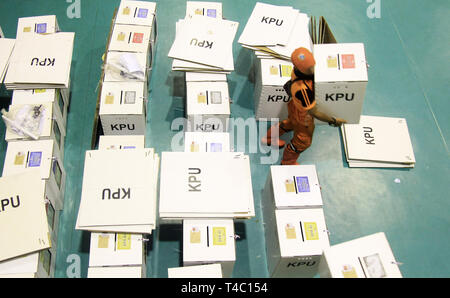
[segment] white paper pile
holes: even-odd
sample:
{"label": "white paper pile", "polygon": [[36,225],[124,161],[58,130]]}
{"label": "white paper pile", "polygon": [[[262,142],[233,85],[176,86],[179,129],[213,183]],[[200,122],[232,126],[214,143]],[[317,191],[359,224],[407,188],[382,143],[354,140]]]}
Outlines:
{"label": "white paper pile", "polygon": [[159,159],[152,149],[118,150],[91,150],[86,153],[81,200],[77,219],[76,228],[80,230],[129,233],[151,234],[156,224],[156,208],[157,200],[156,196],[159,165]]}
{"label": "white paper pile", "polygon": [[15,43],[14,39],[1,38],[0,41],[0,84],[3,83],[4,78],[10,62],[10,58],[14,48]]}
{"label": "white paper pile", "polygon": [[255,216],[249,157],[241,153],[224,152],[217,153],[163,152],[161,162],[160,197],[159,213],[161,220],[179,220],[189,218],[250,218]]}
{"label": "white paper pile", "polygon": [[205,72],[228,73],[234,71],[234,61],[232,47],[239,23],[203,15],[196,14],[192,15],[188,13],[185,19],[179,20],[176,24],[176,34],[175,39],[169,52],[168,57],[173,58],[172,70],[181,71],[194,71]]}
{"label": "white paper pile", "polygon": [[45,35],[37,34],[18,39],[16,41],[15,47],[10,59],[10,64],[4,82],[7,89],[33,89],[46,88],[50,89],[55,88],[69,88],[70,74],[74,41],[74,33],[66,32],[60,32],[58,33]]}
{"label": "white paper pile", "polygon": [[238,41],[244,47],[255,51],[258,58],[270,58],[272,57],[281,59],[290,60],[291,53],[298,47],[304,47],[312,51],[312,43],[309,32],[309,18],[307,14],[302,13],[298,10],[288,6],[279,6],[257,2]]}
{"label": "white paper pile", "polygon": [[344,124],[341,128],[346,157],[349,167],[363,167],[394,168],[413,168],[415,164],[415,159],[412,145],[407,125],[406,119],[402,118],[383,117],[373,116],[365,116],[361,116],[359,124]]}

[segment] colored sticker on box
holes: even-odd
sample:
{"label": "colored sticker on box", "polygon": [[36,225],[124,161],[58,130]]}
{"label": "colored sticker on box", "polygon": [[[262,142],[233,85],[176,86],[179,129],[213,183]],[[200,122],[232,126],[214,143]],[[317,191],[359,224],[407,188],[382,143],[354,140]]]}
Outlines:
{"label": "colored sticker on box", "polygon": [[296,239],[296,233],[294,225],[293,225],[289,223],[287,223],[285,228],[286,236],[287,239]]}
{"label": "colored sticker on box", "polygon": [[358,277],[355,269],[352,265],[344,265],[342,268],[341,272],[342,272],[344,278],[356,278]]}
{"label": "colored sticker on box", "polygon": [[291,193],[296,193],[295,185],[294,184],[294,180],[290,179],[288,179],[284,182],[285,186],[286,192]]}
{"label": "colored sticker on box", "polygon": [[201,241],[201,237],[200,229],[194,226],[190,232],[190,243],[194,243],[194,244],[202,242]]}
{"label": "colored sticker on box", "polygon": [[224,227],[213,227],[213,245],[226,245],[226,228]]}
{"label": "colored sticker on box", "polygon": [[30,152],[28,164],[28,167],[39,167],[41,164],[42,156],[42,152]]}
{"label": "colored sticker on box", "polygon": [[108,248],[109,242],[109,235],[107,234],[103,234],[105,235],[100,234],[98,237],[98,248]]}
{"label": "colored sticker on box", "polygon": [[220,143],[211,143],[210,146],[210,152],[222,152],[222,144]]}
{"label": "colored sticker on box", "polygon": [[355,68],[355,59],[353,54],[343,54],[341,55],[342,63],[342,68],[347,69]]}
{"label": "colored sticker on box", "polygon": [[23,165],[25,160],[25,154],[22,152],[18,152],[15,157],[14,161],[14,165]]}
{"label": "colored sticker on box", "polygon": [[297,187],[298,192],[310,192],[310,188],[309,181],[307,176],[302,176],[300,177],[296,177],[296,181]]}
{"label": "colored sticker on box", "polygon": [[216,18],[216,9],[207,9],[207,16],[210,17]]}
{"label": "colored sticker on box", "polygon": [[121,233],[117,234],[117,249],[120,250],[127,250],[131,249],[131,234],[119,234]]}
{"label": "colored sticker on box", "polygon": [[148,9],[143,8],[139,8],[137,16],[139,18],[147,18],[148,14]]}
{"label": "colored sticker on box", "polygon": [[284,77],[291,77],[292,70],[292,66],[290,65],[281,65],[281,76]]}
{"label": "colored sticker on box", "polygon": [[126,104],[134,104],[135,102],[136,96],[136,92],[134,91],[125,91],[124,102]]}
{"label": "colored sticker on box", "polygon": [[134,33],[133,36],[133,43],[139,43],[137,44],[143,43],[144,35],[143,33]]}
{"label": "colored sticker on box", "polygon": [[48,32],[47,31],[47,24],[45,23],[39,23],[41,24],[37,24],[36,27],[36,33],[40,33],[40,34]]}
{"label": "colored sticker on box", "polygon": [[319,240],[319,236],[317,228],[317,224],[314,222],[304,222],[304,228],[305,232],[306,240]]}

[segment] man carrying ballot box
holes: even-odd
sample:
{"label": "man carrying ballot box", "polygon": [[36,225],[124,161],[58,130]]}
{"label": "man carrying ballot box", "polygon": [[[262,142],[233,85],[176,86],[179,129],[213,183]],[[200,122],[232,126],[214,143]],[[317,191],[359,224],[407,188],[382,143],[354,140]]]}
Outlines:
{"label": "man carrying ballot box", "polygon": [[316,105],[314,94],[314,67],[316,62],[312,53],[305,48],[297,48],[291,55],[291,60],[294,66],[291,76],[291,80],[284,85],[284,88],[291,99],[288,103],[288,118],[273,126],[268,131],[266,137],[262,138],[262,143],[266,145],[274,145],[280,148],[285,147],[285,142],[278,137],[288,132],[294,131],[294,135],[290,143],[286,146],[281,163],[283,165],[298,165],[297,160],[300,154],[305,150],[310,147],[315,126],[314,122],[314,118],[328,123],[332,126],[339,126],[346,122],[346,120],[332,117],[320,111]]}

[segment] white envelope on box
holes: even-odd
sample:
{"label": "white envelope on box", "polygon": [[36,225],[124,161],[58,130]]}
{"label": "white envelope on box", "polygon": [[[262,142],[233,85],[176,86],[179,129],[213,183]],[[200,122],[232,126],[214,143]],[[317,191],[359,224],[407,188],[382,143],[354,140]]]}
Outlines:
{"label": "white envelope on box", "polygon": [[200,16],[196,16],[186,20],[180,20],[178,25],[176,37],[168,55],[171,58],[183,60],[206,65],[224,69],[230,68],[230,51],[238,26],[237,22],[218,20],[212,18]]}
{"label": "white envelope on box", "polygon": [[273,5],[257,2],[238,41],[239,43],[253,46],[272,45],[286,45],[288,41],[295,24],[297,16],[299,11],[290,7]]}
{"label": "white envelope on box", "polygon": [[75,33],[61,32],[48,35],[33,35],[26,38],[17,40],[15,48],[11,57],[10,64],[4,83],[8,89],[33,89],[37,86],[41,88],[68,88],[70,75]]}
{"label": "white envelope on box", "polygon": [[0,261],[2,261],[51,247],[50,235],[45,208],[44,195],[39,170],[27,170],[27,172],[18,175],[6,176],[0,178],[0,195],[2,199],[0,206],[0,235],[2,235],[2,241],[0,241]]}

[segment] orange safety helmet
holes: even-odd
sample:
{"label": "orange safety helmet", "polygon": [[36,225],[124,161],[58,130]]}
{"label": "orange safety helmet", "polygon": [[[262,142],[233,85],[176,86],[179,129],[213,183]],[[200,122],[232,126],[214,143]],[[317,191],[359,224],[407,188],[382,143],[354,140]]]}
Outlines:
{"label": "orange safety helmet", "polygon": [[293,51],[291,55],[291,60],[294,66],[301,72],[307,74],[309,74],[309,70],[310,68],[315,66],[316,63],[313,55],[308,49],[301,47]]}

